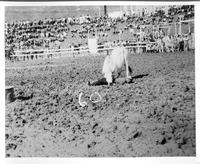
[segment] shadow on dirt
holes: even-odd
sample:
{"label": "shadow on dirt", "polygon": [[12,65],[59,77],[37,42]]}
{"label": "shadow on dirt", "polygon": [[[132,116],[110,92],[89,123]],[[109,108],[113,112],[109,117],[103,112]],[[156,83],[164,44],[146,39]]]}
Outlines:
{"label": "shadow on dirt", "polygon": [[29,95],[31,96],[19,96],[14,99],[17,100],[17,99],[23,101],[28,100],[33,98],[33,95]]}
{"label": "shadow on dirt", "polygon": [[[115,82],[113,83],[121,84],[130,83],[134,83],[133,79],[134,80],[135,79],[139,79],[147,76],[150,74],[140,74],[142,75],[137,75],[132,77],[130,81],[127,82],[125,78],[119,78],[115,79]],[[97,80],[99,81],[92,82],[94,83],[88,82],[89,87],[90,86],[97,86],[104,85],[108,85],[107,80],[106,82],[106,78],[102,78],[102,79]]]}
{"label": "shadow on dirt", "polygon": [[149,75],[150,74],[144,74],[140,75],[137,75],[132,77],[132,79],[137,79],[145,77]]}

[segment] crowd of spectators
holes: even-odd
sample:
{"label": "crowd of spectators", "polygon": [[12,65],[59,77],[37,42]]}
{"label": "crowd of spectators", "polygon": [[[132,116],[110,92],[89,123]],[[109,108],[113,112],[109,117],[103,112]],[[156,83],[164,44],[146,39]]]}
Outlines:
{"label": "crowd of spectators", "polygon": [[[153,14],[146,16],[148,15],[135,16],[137,15],[125,15],[120,18],[111,18],[107,16],[92,17],[88,15],[84,17],[80,17],[58,18],[59,19],[52,18],[36,21],[19,21],[11,23],[6,23],[5,34],[5,40],[6,48],[11,47],[18,50],[37,49],[69,48],[72,46],[83,46],[87,45],[87,38],[90,36],[98,36],[98,44],[115,44],[120,41],[127,42],[125,43],[134,42],[155,42],[160,43],[160,39],[163,44],[163,38],[165,37],[166,33],[165,29],[160,27],[172,23],[180,22],[180,18],[184,20],[190,19],[194,17],[194,6],[190,5],[184,6],[172,6],[169,10],[168,14],[166,14],[161,10],[159,10]],[[170,37],[175,42],[181,42],[181,40],[184,40],[185,35],[175,35]],[[151,29],[150,27],[156,26],[158,28]],[[185,36],[190,38],[190,35]],[[179,16],[182,15],[182,18]]]}

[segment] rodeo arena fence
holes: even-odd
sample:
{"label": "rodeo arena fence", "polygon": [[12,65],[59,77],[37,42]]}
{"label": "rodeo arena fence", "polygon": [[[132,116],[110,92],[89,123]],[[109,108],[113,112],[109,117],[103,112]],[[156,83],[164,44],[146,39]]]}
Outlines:
{"label": "rodeo arena fence", "polygon": [[[10,57],[15,60],[13,61],[22,60],[29,60],[45,58],[50,58],[69,57],[82,56],[86,56],[90,54],[95,55],[97,55],[102,52],[107,52],[108,54],[110,50],[114,49],[115,46],[98,45],[97,43],[97,39],[95,38],[88,38],[88,46],[82,47],[77,47],[79,48],[74,47],[65,49],[53,48],[55,49],[42,49],[36,50],[32,49],[24,50],[15,50],[13,55]],[[194,21],[193,19],[191,20],[187,20],[174,23],[165,24],[153,25],[140,25],[140,30],[137,34],[141,35],[141,30],[144,29],[152,30],[153,33],[158,30],[161,29],[163,30],[165,34],[170,35],[185,35],[190,34],[192,35],[193,45],[194,43]],[[130,52],[139,53],[147,52],[149,46],[152,46],[157,44],[157,42],[144,42],[140,41],[138,42],[130,41],[129,44],[125,45],[125,46]],[[134,26],[133,29],[138,27]],[[192,50],[193,48],[194,50],[194,44],[193,46]],[[119,38],[120,40],[120,36],[119,34]]]}

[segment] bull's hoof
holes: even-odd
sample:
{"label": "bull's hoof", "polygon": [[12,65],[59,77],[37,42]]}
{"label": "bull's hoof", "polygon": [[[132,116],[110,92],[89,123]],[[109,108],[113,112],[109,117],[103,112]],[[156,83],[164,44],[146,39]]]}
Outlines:
{"label": "bull's hoof", "polygon": [[116,83],[123,84],[127,81],[126,80],[125,78],[117,78],[115,81]]}
{"label": "bull's hoof", "polygon": [[132,78],[126,78],[126,83],[131,83],[132,82]]}
{"label": "bull's hoof", "polygon": [[131,76],[127,76],[126,79],[126,83],[131,83],[132,81],[132,77]]}

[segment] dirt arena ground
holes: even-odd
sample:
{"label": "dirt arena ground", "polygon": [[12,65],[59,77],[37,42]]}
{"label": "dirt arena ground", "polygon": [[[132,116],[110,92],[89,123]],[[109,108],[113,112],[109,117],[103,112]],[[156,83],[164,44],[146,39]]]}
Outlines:
{"label": "dirt arena ground", "polygon": [[[103,56],[87,57],[65,58],[52,60],[50,59],[32,62],[6,63],[6,68],[17,66],[36,65],[38,66],[47,65],[42,67],[28,69],[6,69],[6,85],[11,85],[15,86],[15,91],[16,101],[6,105],[6,142],[6,157],[112,157],[116,157],[183,156],[196,156],[195,125],[195,57],[194,52],[181,52],[183,53],[143,54],[131,55],[129,62],[133,70],[132,76],[134,77],[132,83],[123,85],[117,84],[110,87],[106,86],[100,86],[96,87],[87,85],[87,81],[92,81],[102,77],[101,70],[104,58]],[[95,103],[89,102],[89,96],[97,90],[102,97],[102,101]],[[78,96],[80,92],[83,92],[84,99],[89,103],[86,107],[81,107],[78,102]],[[53,68],[52,65],[61,65]]]}

